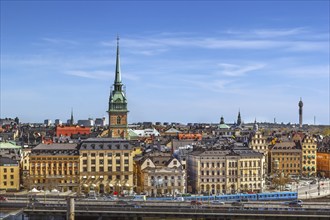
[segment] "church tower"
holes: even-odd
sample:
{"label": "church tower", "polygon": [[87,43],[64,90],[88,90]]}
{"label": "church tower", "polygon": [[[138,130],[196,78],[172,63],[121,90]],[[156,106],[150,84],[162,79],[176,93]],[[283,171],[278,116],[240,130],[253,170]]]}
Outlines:
{"label": "church tower", "polygon": [[240,126],[242,123],[240,111],[239,109],[237,120],[237,126]]}
{"label": "church tower", "polygon": [[303,118],[303,103],[301,97],[300,100],[298,104],[299,108],[299,127],[302,128]]}
{"label": "church tower", "polygon": [[109,107],[108,111],[109,117],[109,129],[108,136],[112,138],[128,138],[128,124],[127,115],[128,113],[126,96],[121,79],[120,65],[119,48],[119,37],[117,37],[117,48],[116,61],[115,78],[114,83],[111,89],[112,90],[109,99]]}

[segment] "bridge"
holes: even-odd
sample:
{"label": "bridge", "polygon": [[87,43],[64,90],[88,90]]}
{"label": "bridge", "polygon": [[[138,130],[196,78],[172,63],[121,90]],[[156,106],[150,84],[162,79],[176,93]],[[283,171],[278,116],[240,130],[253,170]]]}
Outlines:
{"label": "bridge", "polygon": [[[113,201],[76,201],[73,210],[74,219],[79,220],[91,219],[100,220],[116,219],[139,220],[154,218],[191,219],[216,219],[220,220],[251,219],[286,219],[290,220],[305,219],[329,219],[330,215],[330,207],[328,202],[320,203],[311,203],[307,204],[302,207],[289,207],[277,202],[269,203],[247,202],[244,206],[236,207],[229,204],[222,205],[208,204],[200,206],[195,205],[191,207],[190,203],[182,202],[138,202],[121,204]],[[22,208],[22,212],[32,220],[48,220],[52,219],[57,220],[67,219],[71,204],[64,201],[57,202],[55,201],[48,201],[45,203],[11,203],[5,204],[11,206],[15,205]],[[24,220],[24,214],[21,219]]]}

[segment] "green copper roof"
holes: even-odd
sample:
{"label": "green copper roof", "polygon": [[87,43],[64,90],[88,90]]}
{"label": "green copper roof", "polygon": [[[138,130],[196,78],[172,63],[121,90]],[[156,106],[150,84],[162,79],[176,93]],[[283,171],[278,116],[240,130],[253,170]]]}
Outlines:
{"label": "green copper roof", "polygon": [[22,147],[18,145],[14,144],[16,143],[10,142],[0,142],[0,149],[21,149]]}
{"label": "green copper roof", "polygon": [[119,37],[117,37],[117,48],[116,63],[116,70],[115,79],[114,83],[117,84],[121,84],[121,77],[120,64],[119,49]]}

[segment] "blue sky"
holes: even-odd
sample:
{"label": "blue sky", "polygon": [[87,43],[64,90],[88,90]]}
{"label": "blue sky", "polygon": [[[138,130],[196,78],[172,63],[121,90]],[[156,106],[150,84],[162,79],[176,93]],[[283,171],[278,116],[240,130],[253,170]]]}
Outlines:
{"label": "blue sky", "polygon": [[268,2],[256,1],[112,1],[45,1],[1,1],[1,118],[18,116],[23,122],[41,122],[47,118],[54,120],[58,118],[65,122],[69,117],[73,107],[76,120],[106,116],[110,87],[114,81],[116,48],[116,35],[120,35],[120,52],[122,77],[127,93],[130,123],[142,121],[180,122],[184,123],[195,122],[218,123],[222,114],[228,124],[236,120],[239,108],[244,122],[252,122],[255,118],[261,122],[272,122],[275,116],[277,122],[298,123],[298,103],[301,96],[304,103],[304,123],[313,123],[315,115],[317,124],[329,124],[329,1],[272,1]]}

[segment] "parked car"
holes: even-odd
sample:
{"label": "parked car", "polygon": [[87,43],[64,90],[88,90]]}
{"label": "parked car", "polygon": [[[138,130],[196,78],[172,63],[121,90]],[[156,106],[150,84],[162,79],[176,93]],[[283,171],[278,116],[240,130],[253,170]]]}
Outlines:
{"label": "parked car", "polygon": [[210,202],[213,204],[221,205],[225,205],[225,202],[217,200],[214,200]]}
{"label": "parked car", "polygon": [[245,205],[241,202],[235,201],[237,202],[232,202],[232,204],[230,205],[235,206],[243,206]]}
{"label": "parked car", "polygon": [[296,201],[291,201],[293,202],[289,202],[288,206],[289,204],[289,207],[302,207],[302,204]]}
{"label": "parked car", "polygon": [[192,200],[190,204],[193,205],[202,205],[202,202],[201,201],[193,200]]}

